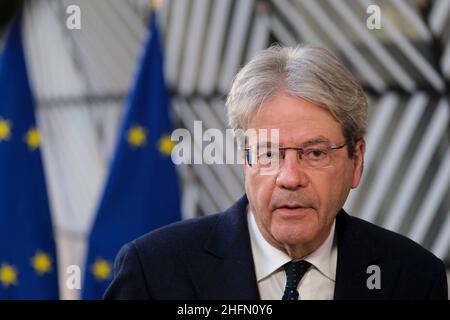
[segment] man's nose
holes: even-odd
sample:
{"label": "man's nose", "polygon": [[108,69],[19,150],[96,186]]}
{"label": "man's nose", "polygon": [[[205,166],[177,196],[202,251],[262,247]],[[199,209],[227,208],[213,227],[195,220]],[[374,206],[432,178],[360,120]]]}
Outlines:
{"label": "man's nose", "polygon": [[277,186],[281,188],[291,190],[295,190],[302,187],[306,187],[308,184],[310,179],[301,160],[297,154],[296,150],[286,150],[285,157],[281,162],[276,181]]}

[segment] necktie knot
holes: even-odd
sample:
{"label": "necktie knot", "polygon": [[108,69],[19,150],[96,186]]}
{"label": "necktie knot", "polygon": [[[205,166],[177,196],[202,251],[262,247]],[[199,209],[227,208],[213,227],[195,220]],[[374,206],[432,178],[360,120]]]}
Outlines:
{"label": "necktie knot", "polygon": [[286,273],[286,286],[282,300],[297,300],[299,295],[298,290],[297,292],[297,287],[300,281],[311,265],[309,262],[302,260],[298,261],[293,261],[286,263],[283,267]]}

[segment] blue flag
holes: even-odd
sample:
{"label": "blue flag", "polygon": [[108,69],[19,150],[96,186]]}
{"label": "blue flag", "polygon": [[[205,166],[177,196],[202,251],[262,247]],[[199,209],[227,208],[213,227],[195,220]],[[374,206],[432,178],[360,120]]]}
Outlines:
{"label": "blue flag", "polygon": [[40,136],[36,125],[33,100],[28,79],[21,36],[21,19],[15,19],[11,26],[0,61],[0,220],[0,299],[58,299],[57,262],[49,208],[40,150]]}
{"label": "blue flag", "polygon": [[171,128],[169,117],[169,97],[163,75],[163,61],[155,13],[150,20],[150,33],[132,92],[129,98],[124,121],[106,185],[90,235],[82,299],[101,299],[112,278],[112,265],[115,257],[122,245],[152,230],[181,219],[180,208],[179,191],[176,172],[170,156],[173,144],[170,138]]}

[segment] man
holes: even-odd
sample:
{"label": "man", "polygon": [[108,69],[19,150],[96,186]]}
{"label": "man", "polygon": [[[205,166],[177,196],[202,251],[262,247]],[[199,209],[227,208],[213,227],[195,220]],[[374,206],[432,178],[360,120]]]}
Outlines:
{"label": "man", "polygon": [[362,175],[365,146],[364,137],[367,124],[367,102],[361,87],[332,54],[321,48],[305,46],[294,48],[273,47],[260,53],[239,72],[234,81],[227,102],[229,122],[236,133],[245,157],[244,169],[246,195],[223,213],[176,223],[148,234],[124,246],[118,255],[115,266],[115,278],[105,295],[105,299],[282,299],[286,300],[307,299],[448,299],[445,269],[442,261],[409,239],[348,215],[342,208],[351,189],[357,187]]}

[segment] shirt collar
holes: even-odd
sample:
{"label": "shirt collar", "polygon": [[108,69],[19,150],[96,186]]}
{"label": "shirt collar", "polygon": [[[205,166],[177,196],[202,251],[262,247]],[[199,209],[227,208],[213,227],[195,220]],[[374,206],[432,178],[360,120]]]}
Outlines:
{"label": "shirt collar", "polygon": [[[252,211],[248,208],[247,218],[251,244],[255,265],[255,269],[256,277],[258,282],[269,276],[276,271],[286,263],[292,260],[286,253],[274,247],[265,240],[260,231],[257,225],[254,217]],[[310,263],[321,273],[326,277],[335,282],[336,273],[337,251],[334,239],[335,229],[335,221],[334,221],[329,234],[327,238],[319,248],[303,259]]]}
{"label": "shirt collar", "polygon": [[336,275],[337,253],[337,247],[335,241],[335,219],[334,221],[329,234],[327,238],[320,247],[304,258],[304,259],[310,263],[321,273],[330,280],[335,281]]}

